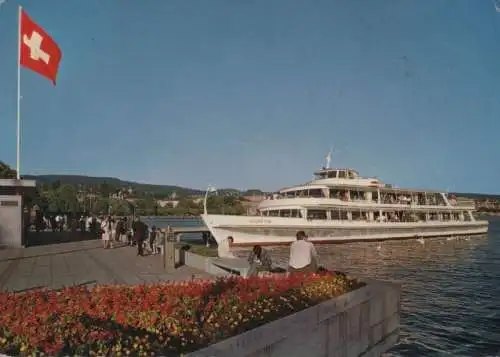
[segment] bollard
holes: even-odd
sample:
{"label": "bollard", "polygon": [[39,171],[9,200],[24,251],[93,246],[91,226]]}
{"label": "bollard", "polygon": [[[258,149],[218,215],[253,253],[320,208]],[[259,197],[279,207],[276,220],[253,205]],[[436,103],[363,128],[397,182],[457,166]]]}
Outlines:
{"label": "bollard", "polygon": [[168,225],[167,230],[165,235],[164,244],[164,267],[166,271],[173,269],[175,269],[175,235],[171,227],[169,226]]}

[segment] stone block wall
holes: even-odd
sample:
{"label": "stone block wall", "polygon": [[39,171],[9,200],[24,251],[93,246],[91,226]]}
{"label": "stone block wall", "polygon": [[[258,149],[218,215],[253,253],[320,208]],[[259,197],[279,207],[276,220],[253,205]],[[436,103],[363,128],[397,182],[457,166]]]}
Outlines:
{"label": "stone block wall", "polygon": [[189,357],[323,357],[378,357],[392,347],[398,341],[399,335],[400,301],[400,286],[392,283],[369,281],[367,285],[357,290],[281,319],[262,326],[187,355]]}

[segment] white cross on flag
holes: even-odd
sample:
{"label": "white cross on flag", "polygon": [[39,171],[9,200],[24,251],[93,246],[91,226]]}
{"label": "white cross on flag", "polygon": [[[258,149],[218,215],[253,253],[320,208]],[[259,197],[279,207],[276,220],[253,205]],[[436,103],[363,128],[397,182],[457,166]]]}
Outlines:
{"label": "white cross on flag", "polygon": [[20,27],[20,65],[30,69],[51,80],[55,86],[60,61],[62,56],[61,51],[56,42],[37,24],[22,9],[20,19],[21,22]]}

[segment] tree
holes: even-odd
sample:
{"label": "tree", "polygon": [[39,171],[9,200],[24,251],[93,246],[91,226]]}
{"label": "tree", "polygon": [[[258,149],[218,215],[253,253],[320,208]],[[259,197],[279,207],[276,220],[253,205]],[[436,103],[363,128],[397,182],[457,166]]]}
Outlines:
{"label": "tree", "polygon": [[54,181],[51,185],[51,189],[53,190],[55,190],[59,189],[60,185],[61,187],[61,182],[58,180]]}
{"label": "tree", "polygon": [[116,188],[115,188],[105,181],[99,186],[99,191],[102,197],[106,198],[110,197],[111,194],[116,192]]}
{"label": "tree", "polygon": [[122,216],[131,214],[132,212],[130,205],[128,201],[116,199],[111,199],[109,200],[110,212],[114,215],[118,215]]}
{"label": "tree", "polygon": [[109,199],[101,197],[98,197],[93,201],[89,211],[94,214],[104,215],[109,213]]}
{"label": "tree", "polygon": [[75,187],[71,185],[66,184],[59,187],[57,191],[57,195],[59,196],[59,201],[62,206],[60,210],[63,212],[72,212],[74,213],[82,211],[78,201],[77,194]]}
{"label": "tree", "polygon": [[8,165],[2,161],[0,161],[0,179],[14,179],[17,177],[17,173],[15,170],[11,169],[9,165]]}
{"label": "tree", "polygon": [[139,215],[154,215],[156,210],[156,204],[155,200],[151,197],[147,197],[143,199],[139,199],[135,201],[136,209],[136,213]]}

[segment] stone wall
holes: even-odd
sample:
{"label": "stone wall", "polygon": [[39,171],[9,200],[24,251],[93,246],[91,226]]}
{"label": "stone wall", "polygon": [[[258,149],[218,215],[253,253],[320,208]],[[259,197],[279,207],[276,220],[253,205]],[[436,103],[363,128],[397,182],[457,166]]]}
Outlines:
{"label": "stone wall", "polygon": [[212,263],[212,257],[207,257],[192,253],[188,251],[180,249],[176,249],[176,262],[182,265],[186,265],[199,270],[204,271],[210,274],[218,276],[227,276],[231,274],[223,269],[219,268]]}
{"label": "stone wall", "polygon": [[13,247],[22,247],[22,235],[23,231],[22,216],[22,196],[17,196],[0,196],[0,246]]}
{"label": "stone wall", "polygon": [[400,286],[392,283],[369,281],[365,287],[260,327],[189,354],[186,357],[315,357],[378,357],[393,346],[399,338],[400,300]]}

